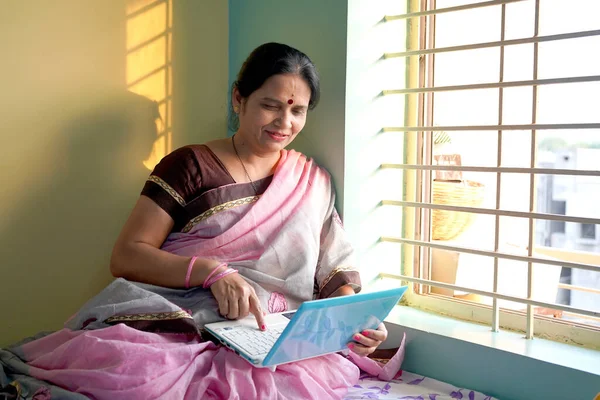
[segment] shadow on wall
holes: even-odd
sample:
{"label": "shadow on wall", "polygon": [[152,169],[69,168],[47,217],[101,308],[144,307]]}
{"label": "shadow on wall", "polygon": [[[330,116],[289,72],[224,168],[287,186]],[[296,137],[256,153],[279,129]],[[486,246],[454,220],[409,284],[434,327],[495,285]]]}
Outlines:
{"label": "shadow on wall", "polygon": [[[111,281],[109,263],[112,247],[151,170],[159,159],[176,147],[201,142],[226,134],[225,115],[228,56],[228,2],[179,2],[176,7],[172,0],[116,0],[96,2],[65,0],[50,2],[21,0],[3,3],[0,15],[0,47],[5,55],[0,64],[0,77],[4,78],[0,92],[0,169],[2,173],[0,199],[0,348],[41,330],[59,329],[64,321]],[[177,77],[171,76],[176,63]],[[175,120],[177,134],[172,134]]]}
{"label": "shadow on wall", "polygon": [[29,189],[28,195],[12,209],[9,221],[0,232],[0,240],[4,249],[2,271],[3,332],[3,341],[19,339],[23,332],[35,333],[40,327],[55,328],[112,279],[108,267],[111,250],[118,233],[135,202],[149,172],[142,161],[148,157],[157,136],[158,107],[156,102],[130,92],[105,96],[104,100],[57,128],[60,132],[50,133],[63,143],[54,146],[48,151],[61,152],[53,157],[55,161],[51,171],[35,171],[41,178],[42,183]]}

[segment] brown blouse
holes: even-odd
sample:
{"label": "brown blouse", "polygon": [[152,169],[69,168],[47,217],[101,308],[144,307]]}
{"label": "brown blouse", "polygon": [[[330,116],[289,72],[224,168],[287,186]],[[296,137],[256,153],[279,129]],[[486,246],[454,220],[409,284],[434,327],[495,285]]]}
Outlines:
{"label": "brown blouse", "polygon": [[[206,145],[190,145],[178,149],[163,158],[155,167],[142,190],[141,194],[150,198],[171,216],[175,222],[172,232],[178,232],[193,218],[219,203],[219,199],[213,199],[211,195],[201,196],[211,190],[222,186],[236,183],[221,161]],[[231,190],[239,193],[230,193],[236,198],[263,194],[273,178],[268,176],[267,178],[254,182],[257,191],[249,184],[243,184],[232,186]]]}

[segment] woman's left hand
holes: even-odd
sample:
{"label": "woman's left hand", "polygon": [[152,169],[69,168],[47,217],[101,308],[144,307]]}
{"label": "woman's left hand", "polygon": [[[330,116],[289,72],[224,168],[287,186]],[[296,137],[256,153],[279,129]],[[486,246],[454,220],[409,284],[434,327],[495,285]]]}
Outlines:
{"label": "woman's left hand", "polygon": [[348,343],[348,348],[358,355],[366,356],[374,352],[377,347],[384,341],[387,339],[388,332],[383,323],[381,323],[377,329],[378,330],[367,329],[359,333],[354,334],[353,339],[355,341]]}

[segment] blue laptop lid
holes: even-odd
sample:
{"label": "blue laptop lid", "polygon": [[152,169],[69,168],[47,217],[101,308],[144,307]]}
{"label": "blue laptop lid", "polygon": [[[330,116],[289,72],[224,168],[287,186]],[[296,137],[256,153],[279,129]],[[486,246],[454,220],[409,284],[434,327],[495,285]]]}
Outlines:
{"label": "blue laptop lid", "polygon": [[384,320],[406,291],[407,286],[388,290],[306,302],[302,304],[272,349],[262,362],[263,366],[275,365],[348,349],[347,344],[352,341],[352,335],[365,329],[375,329]]}

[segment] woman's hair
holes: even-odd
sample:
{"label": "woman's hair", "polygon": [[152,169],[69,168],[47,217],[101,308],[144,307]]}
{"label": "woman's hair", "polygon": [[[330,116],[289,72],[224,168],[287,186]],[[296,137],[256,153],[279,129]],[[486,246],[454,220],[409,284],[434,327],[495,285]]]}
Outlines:
{"label": "woman's hair", "polygon": [[[296,74],[302,77],[309,87],[311,92],[308,108],[312,110],[317,105],[320,95],[320,88],[319,77],[316,68],[308,56],[299,50],[283,44],[270,42],[262,45],[253,50],[243,64],[231,89],[231,96],[237,87],[242,98],[248,98],[253,92],[261,87],[267,79],[274,75],[283,74]],[[233,101],[229,103],[229,123],[231,131],[236,131],[239,127],[239,120],[237,114],[233,112]]]}

